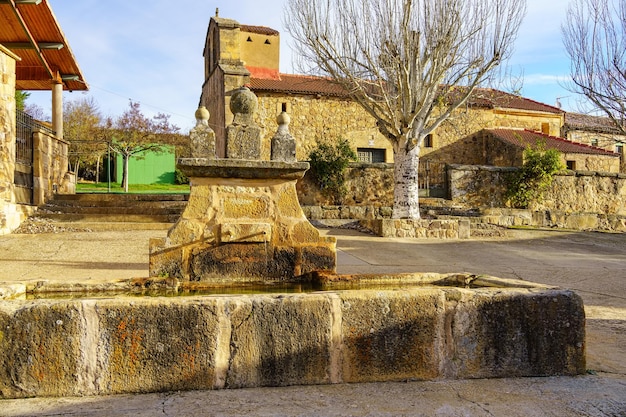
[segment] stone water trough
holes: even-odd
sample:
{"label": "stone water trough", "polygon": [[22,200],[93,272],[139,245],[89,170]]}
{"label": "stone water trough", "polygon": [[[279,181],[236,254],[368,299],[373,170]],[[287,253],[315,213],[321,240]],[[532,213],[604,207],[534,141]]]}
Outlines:
{"label": "stone water trough", "polygon": [[[230,99],[235,120],[228,130],[225,159],[215,159],[215,140],[203,114],[191,135],[191,154],[178,163],[190,178],[192,188],[188,206],[166,237],[150,243],[150,276],[143,285],[162,285],[172,292],[194,288],[224,288],[223,295],[134,297],[127,295],[92,298],[23,300],[24,293],[7,291],[0,303],[0,398],[93,395],[146,392],[384,381],[567,375],[585,373],[584,314],[581,298],[571,291],[526,282],[465,274],[417,274],[344,276],[335,274],[335,240],[322,236],[304,217],[295,193],[295,183],[309,166],[295,161],[295,143],[287,131],[288,117],[279,117],[280,129],[272,141],[272,161],[259,161],[260,138],[251,118],[255,103],[248,90]],[[294,293],[231,294],[232,288],[246,289],[250,284],[271,286],[288,282],[308,287],[308,292]]]}

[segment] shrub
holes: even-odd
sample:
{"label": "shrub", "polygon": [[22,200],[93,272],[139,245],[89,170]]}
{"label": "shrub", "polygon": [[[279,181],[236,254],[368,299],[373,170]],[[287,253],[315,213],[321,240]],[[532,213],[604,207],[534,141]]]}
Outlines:
{"label": "shrub", "polygon": [[351,148],[349,142],[345,139],[340,139],[337,143],[333,145],[325,143],[318,143],[317,147],[309,153],[309,159],[311,166],[311,172],[323,195],[333,200],[334,204],[340,204],[346,192],[345,179],[345,171],[348,166],[350,161],[355,161],[357,158],[355,151]]}
{"label": "shrub", "polygon": [[189,183],[189,181],[188,177],[186,177],[177,167],[175,171],[175,176],[174,180],[175,184],[179,184],[180,185]]}
{"label": "shrub", "polygon": [[527,147],[524,152],[524,162],[521,168],[517,171],[509,176],[508,181],[508,187],[505,195],[510,205],[517,208],[528,208],[531,202],[535,201],[540,202],[543,193],[551,184],[555,174],[565,168],[561,160],[560,153],[554,149],[545,150],[545,143],[537,143],[535,148]]}

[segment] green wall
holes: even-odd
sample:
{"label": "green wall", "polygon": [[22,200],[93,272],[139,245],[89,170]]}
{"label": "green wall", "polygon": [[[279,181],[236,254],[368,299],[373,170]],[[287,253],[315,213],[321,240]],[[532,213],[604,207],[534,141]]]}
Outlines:
{"label": "green wall", "polygon": [[[157,183],[166,184],[173,184],[175,180],[175,153],[174,146],[159,154],[151,152],[142,153],[132,157],[129,162],[129,184],[153,184]],[[116,164],[116,179],[121,182],[123,175],[123,158],[118,154]]]}

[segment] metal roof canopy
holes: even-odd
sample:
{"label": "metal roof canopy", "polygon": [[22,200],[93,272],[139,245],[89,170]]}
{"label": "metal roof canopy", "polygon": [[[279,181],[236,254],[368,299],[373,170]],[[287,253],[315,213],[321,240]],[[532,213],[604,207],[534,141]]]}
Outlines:
{"label": "metal roof canopy", "polygon": [[47,0],[0,0],[0,43],[21,59],[16,62],[16,90],[52,90],[54,84],[63,83],[63,90],[88,90],[88,86],[85,81],[80,69],[65,37],[49,5]]}

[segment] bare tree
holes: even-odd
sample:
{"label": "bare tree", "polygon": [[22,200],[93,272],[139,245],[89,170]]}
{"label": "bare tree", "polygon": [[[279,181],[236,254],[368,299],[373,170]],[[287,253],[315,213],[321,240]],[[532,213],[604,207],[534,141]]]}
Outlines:
{"label": "bare tree", "polygon": [[287,0],[285,26],[294,39],[299,53],[308,67],[302,70],[332,77],[376,120],[379,130],[392,144],[395,162],[394,218],[419,218],[418,182],[417,178],[420,151],[424,138],[434,130],[468,99],[474,89],[494,74],[493,70],[509,56],[526,8],[525,0]]}
{"label": "bare tree", "polygon": [[621,133],[626,135],[626,2],[622,0],[572,0],[569,5],[565,22],[562,26],[563,40],[567,52],[571,60],[571,75],[572,83],[567,87],[573,92],[585,96],[596,110],[600,110],[610,118]]}

